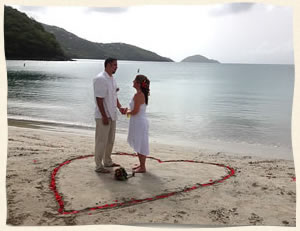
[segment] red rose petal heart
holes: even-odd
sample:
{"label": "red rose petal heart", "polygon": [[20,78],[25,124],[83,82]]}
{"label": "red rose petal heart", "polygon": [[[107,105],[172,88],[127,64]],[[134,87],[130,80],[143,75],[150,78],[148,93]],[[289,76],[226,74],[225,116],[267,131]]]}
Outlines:
{"label": "red rose petal heart", "polygon": [[[61,168],[67,165],[76,160],[80,160],[85,159],[90,157],[94,157],[94,155],[87,155],[85,156],[80,156],[66,161],[62,163],[52,171],[51,178],[50,189],[54,192],[55,198],[59,206],[58,212],[62,214],[72,214],[81,212],[86,211],[91,211],[101,209],[115,208],[133,205],[144,202],[148,202],[173,196],[179,193],[189,192],[189,191],[197,189],[201,187],[210,186],[215,184],[220,183],[234,175],[235,173],[234,169],[231,167],[216,163],[212,163],[200,161],[188,160],[171,160],[163,161],[157,158],[152,157],[148,156],[147,159],[157,160],[156,161],[161,164],[168,164],[172,163],[173,168],[169,165],[167,170],[173,174],[174,174],[175,178],[181,176],[176,174],[180,173],[180,166],[175,164],[181,163],[185,163],[202,164],[220,167],[226,170],[227,174],[218,179],[213,180],[206,175],[207,182],[203,183],[193,183],[189,186],[185,186],[184,188],[177,188],[173,191],[165,193],[161,193],[154,196],[149,189],[154,189],[153,185],[145,186],[145,183],[149,182],[156,183],[156,186],[160,186],[173,180],[171,175],[164,179],[162,177],[157,177],[153,174],[150,178],[148,175],[148,181],[143,178],[139,178],[146,188],[138,188],[135,190],[145,190],[144,194],[149,192],[151,195],[144,197],[146,198],[138,199],[133,198],[129,199],[126,199],[121,202],[115,198],[112,200],[116,203],[108,203],[100,205],[91,206],[83,208],[77,209],[66,209],[65,206],[64,196],[59,190],[63,185],[57,186],[57,175]],[[105,185],[109,187],[106,188],[96,189],[99,194],[104,191],[110,188],[108,184],[110,185],[120,183],[119,187],[124,190],[126,186],[130,187],[131,182],[133,187],[135,187],[134,182],[138,181],[137,179],[133,180],[135,177],[132,178],[125,182],[118,182],[106,176],[101,175],[100,180],[104,180]],[[84,195],[85,191],[82,190],[82,186],[86,191],[94,190],[90,188],[96,185],[88,185],[88,187],[83,186],[79,185],[81,187],[81,191]],[[124,156],[129,156],[136,157],[136,154],[121,153],[117,153],[117,155]],[[80,199],[87,199],[90,203],[90,198],[84,197]],[[192,165],[188,167],[189,170],[193,171]],[[69,189],[72,190],[75,184],[68,186],[72,188]],[[139,174],[143,177],[146,176],[143,174]],[[86,182],[86,184],[91,184],[91,182]],[[161,168],[163,172],[166,169]],[[109,191],[108,193],[110,194],[114,193]],[[91,169],[95,168],[91,165]],[[203,171],[206,170],[202,166]],[[201,169],[198,166],[197,169]],[[132,190],[130,193],[132,194]],[[82,203],[84,204],[84,200]]]}

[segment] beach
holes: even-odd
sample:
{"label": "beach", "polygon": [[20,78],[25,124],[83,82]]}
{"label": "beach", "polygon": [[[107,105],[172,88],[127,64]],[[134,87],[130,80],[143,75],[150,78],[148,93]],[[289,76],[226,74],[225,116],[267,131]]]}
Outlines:
{"label": "beach", "polygon": [[[114,169],[111,169],[111,174],[97,174],[94,170],[94,137],[92,132],[83,132],[64,129],[51,129],[33,124],[20,122],[11,124],[8,128],[8,149],[6,182],[7,192],[7,224],[21,226],[89,225],[104,224],[124,224],[128,225],[147,224],[188,224],[208,226],[237,226],[242,225],[289,226],[296,227],[296,180],[294,164],[293,160],[276,159],[241,155],[219,151],[213,151],[174,144],[165,144],[157,142],[150,142],[150,156],[147,160],[147,173],[137,174],[126,181],[116,181],[113,176]],[[112,157],[114,161],[121,164],[131,176],[131,169],[138,161],[132,150],[127,143],[124,136],[117,134]]]}

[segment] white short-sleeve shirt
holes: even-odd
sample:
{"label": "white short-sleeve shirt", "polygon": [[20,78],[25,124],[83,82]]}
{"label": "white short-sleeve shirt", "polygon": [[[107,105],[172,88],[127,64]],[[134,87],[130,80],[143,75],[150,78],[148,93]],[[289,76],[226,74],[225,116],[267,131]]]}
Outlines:
{"label": "white short-sleeve shirt", "polygon": [[98,97],[104,99],[104,107],[107,117],[111,118],[113,121],[117,120],[117,84],[113,76],[111,78],[105,71],[100,73],[93,79],[94,93],[94,98],[96,106],[95,107],[95,118],[102,118],[102,116],[98,107],[96,98]]}

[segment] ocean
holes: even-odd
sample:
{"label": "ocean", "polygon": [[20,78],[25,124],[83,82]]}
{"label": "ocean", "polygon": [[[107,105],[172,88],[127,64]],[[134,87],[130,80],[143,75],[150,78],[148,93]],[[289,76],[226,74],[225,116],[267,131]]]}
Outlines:
{"label": "ocean", "polygon": [[[206,149],[218,152],[227,151],[251,155],[266,156],[278,158],[292,159],[291,125],[294,87],[294,65],[233,64],[190,63],[123,61],[119,60],[115,77],[120,89],[118,95],[120,103],[124,106],[129,107],[129,103],[135,92],[132,83],[138,71],[148,77],[151,81],[149,102],[147,112],[150,128],[150,140],[161,143],[187,145],[199,149]],[[8,119],[35,121],[61,127],[72,127],[91,131],[95,128],[93,89],[92,80],[103,68],[104,60],[48,61],[21,61],[7,60],[8,100]],[[128,130],[128,117],[118,114],[117,132],[126,135]]]}

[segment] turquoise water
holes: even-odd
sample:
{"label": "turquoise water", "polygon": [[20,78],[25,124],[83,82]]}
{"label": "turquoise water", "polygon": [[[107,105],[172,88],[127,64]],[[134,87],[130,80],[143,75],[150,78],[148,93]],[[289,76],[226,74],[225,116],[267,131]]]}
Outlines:
{"label": "turquoise water", "polygon": [[[206,143],[215,144],[217,150],[221,142],[232,146],[237,145],[249,148],[258,146],[269,147],[282,153],[286,156],[292,156],[291,137],[291,123],[294,82],[294,65],[219,64],[173,63],[123,61],[118,61],[119,67],[115,76],[120,89],[118,97],[122,105],[127,106],[135,91],[132,87],[132,81],[138,70],[151,79],[149,104],[147,109],[150,126],[150,137],[159,141],[188,143],[200,148]],[[78,126],[90,129],[94,129],[94,106],[92,80],[103,68],[103,60],[79,60],[72,62],[23,61],[9,61],[7,62],[8,84],[8,118],[58,123],[63,125]],[[128,120],[125,116],[119,115],[118,124],[118,133],[127,134]]]}

